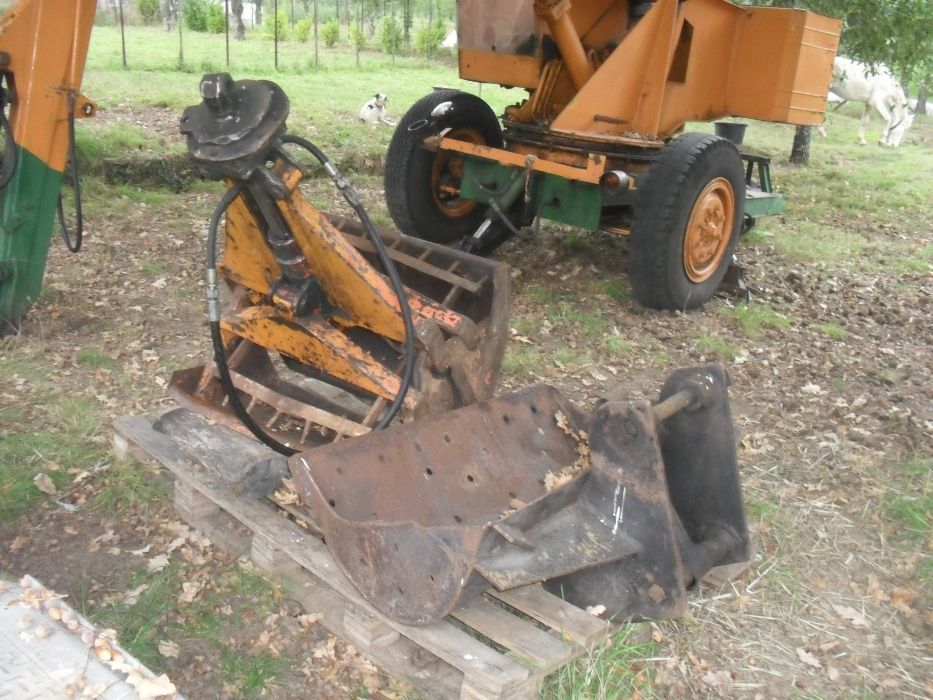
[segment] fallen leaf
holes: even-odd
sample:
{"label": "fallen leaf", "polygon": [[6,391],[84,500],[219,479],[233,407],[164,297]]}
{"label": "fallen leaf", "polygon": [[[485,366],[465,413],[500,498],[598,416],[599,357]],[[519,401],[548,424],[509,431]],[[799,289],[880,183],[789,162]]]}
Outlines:
{"label": "fallen leaf", "polygon": [[855,627],[863,628],[867,628],[871,626],[867,619],[860,613],[852,607],[833,604],[833,608],[840,617],[849,622]]}
{"label": "fallen leaf", "polygon": [[822,664],[816,656],[802,647],[796,648],[796,653],[800,661],[814,668],[822,668]]}
{"label": "fallen leaf", "polygon": [[323,615],[319,613],[308,613],[297,616],[297,620],[303,628],[307,628],[319,622],[323,617]]}
{"label": "fallen leaf", "polygon": [[178,644],[172,641],[166,640],[161,640],[158,644],[158,650],[161,655],[167,658],[177,658],[180,653],[180,648]]}
{"label": "fallen leaf", "polygon": [[47,474],[43,473],[39,473],[33,478],[34,483],[39,490],[44,493],[50,495],[55,495],[58,491],[55,485]]}
{"label": "fallen leaf", "polygon": [[155,678],[149,678],[141,677],[134,681],[127,679],[136,689],[138,696],[141,700],[148,700],[159,697],[169,695],[174,695],[176,692],[176,688],[165,673]]}
{"label": "fallen leaf", "polygon": [[585,610],[587,613],[595,616],[599,616],[606,612],[606,608],[605,605],[599,604],[597,605],[587,606]]}
{"label": "fallen leaf", "polygon": [[147,565],[149,572],[157,572],[162,570],[169,565],[169,557],[165,554],[160,554],[148,560]]}
{"label": "fallen leaf", "polygon": [[182,587],[183,591],[177,599],[179,603],[189,603],[193,601],[204,587],[204,582],[194,581],[192,582],[183,582]]}
{"label": "fallen leaf", "polygon": [[151,550],[152,546],[151,544],[148,544],[143,547],[139,549],[133,550],[129,550],[129,553],[136,556],[142,556],[147,553]]}
{"label": "fallen leaf", "polygon": [[917,612],[911,605],[918,595],[917,591],[908,588],[896,587],[891,591],[891,603],[894,608],[908,616],[911,616]]}
{"label": "fallen leaf", "polygon": [[131,606],[138,602],[139,596],[149,588],[149,584],[143,584],[125,594],[124,595],[123,599],[126,604]]}

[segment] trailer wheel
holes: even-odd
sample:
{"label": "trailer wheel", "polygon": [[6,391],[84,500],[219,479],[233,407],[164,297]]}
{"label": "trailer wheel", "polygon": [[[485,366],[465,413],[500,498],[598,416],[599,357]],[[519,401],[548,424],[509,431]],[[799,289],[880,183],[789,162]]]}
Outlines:
{"label": "trailer wheel", "polygon": [[715,293],[729,265],[743,222],[745,182],[741,158],[735,146],[725,139],[706,134],[688,133],[673,140],[662,150],[640,187],[630,235],[630,278],[635,298],[645,306],[660,309],[686,309],[700,307]]}
{"label": "trailer wheel", "polygon": [[384,186],[389,212],[396,225],[405,234],[438,243],[450,243],[472,234],[483,220],[486,209],[475,201],[460,197],[460,187],[463,171],[463,159],[456,153],[431,151],[421,146],[427,132],[410,130],[412,126],[430,120],[432,110],[443,102],[453,101],[454,107],[445,124],[450,130],[446,135],[469,142],[501,148],[503,144],[502,133],[497,117],[486,103],[476,96],[456,90],[437,90],[417,101],[402,118],[391,140],[386,158]]}

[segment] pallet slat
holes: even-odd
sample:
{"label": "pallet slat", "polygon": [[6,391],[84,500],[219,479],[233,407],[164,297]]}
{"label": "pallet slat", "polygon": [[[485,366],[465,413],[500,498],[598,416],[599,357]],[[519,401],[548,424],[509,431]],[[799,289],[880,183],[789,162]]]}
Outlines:
{"label": "pallet slat", "polygon": [[546,591],[538,584],[503,592],[492,590],[490,594],[507,604],[551,627],[583,647],[588,648],[598,641],[605,638],[610,631],[609,623],[578,608]]}

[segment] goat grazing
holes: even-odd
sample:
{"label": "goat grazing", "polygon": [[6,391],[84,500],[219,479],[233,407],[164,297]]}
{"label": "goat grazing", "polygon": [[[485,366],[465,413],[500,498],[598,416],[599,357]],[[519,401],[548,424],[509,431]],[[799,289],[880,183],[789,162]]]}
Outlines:
{"label": "goat grazing", "polygon": [[[863,102],[864,106],[859,129],[859,139],[861,144],[866,144],[865,133],[872,107],[876,110],[886,122],[878,144],[897,148],[914,118],[904,91],[889,69],[881,65],[874,73],[868,65],[838,56],[834,60],[830,90],[831,94],[848,101]],[[821,126],[819,132],[825,137],[825,129]]]}

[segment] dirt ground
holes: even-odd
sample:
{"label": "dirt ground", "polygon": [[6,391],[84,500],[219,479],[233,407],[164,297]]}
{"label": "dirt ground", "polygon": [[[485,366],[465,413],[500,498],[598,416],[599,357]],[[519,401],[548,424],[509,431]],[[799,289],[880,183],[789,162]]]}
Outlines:
{"label": "dirt ground", "polygon": [[[718,297],[702,310],[685,314],[647,311],[628,298],[624,244],[614,237],[544,227],[537,240],[510,241],[497,255],[514,267],[511,340],[502,381],[503,390],[545,380],[588,409],[608,390],[621,385],[631,397],[652,396],[675,367],[717,360],[728,365],[745,499],[755,542],[755,558],[745,575],[721,588],[702,586],[692,593],[689,616],[657,625],[641,694],[662,697],[722,696],[749,697],[932,696],[933,688],[929,490],[933,396],[931,377],[933,282],[929,268],[891,273],[885,243],[908,235],[932,244],[928,217],[919,216],[916,231],[889,230],[868,219],[851,218],[853,232],[868,241],[859,265],[793,262],[764,238],[739,248],[753,295],[744,312],[733,297]],[[271,697],[397,697],[401,692],[354,651],[326,635],[282,590],[269,593],[249,567],[218,551],[177,521],[166,495],[94,509],[83,507],[108,487],[111,460],[101,457],[101,467],[0,528],[0,570],[15,575],[30,573],[90,612],[133,614],[126,597],[143,584],[152,589],[168,571],[186,584],[133,629],[171,643],[152,658],[189,698],[258,694],[236,657],[268,659],[275,676],[263,692]],[[42,427],[49,418],[50,397],[84,397],[101,418],[87,438],[105,454],[113,418],[168,406],[164,391],[170,371],[204,361],[208,344],[201,277],[206,221],[220,190],[200,186],[186,192],[153,198],[116,198],[105,208],[89,209],[87,250],[75,257],[53,243],[45,293],[18,336],[0,344],[0,360],[22,360],[25,370],[0,377],[0,401],[22,404],[24,425]],[[379,200],[376,180],[363,180],[366,201]],[[151,572],[148,562],[164,553],[168,566]],[[313,185],[319,202],[335,201],[322,185]],[[146,483],[166,477],[139,466]],[[105,359],[87,362],[89,347]]]}

